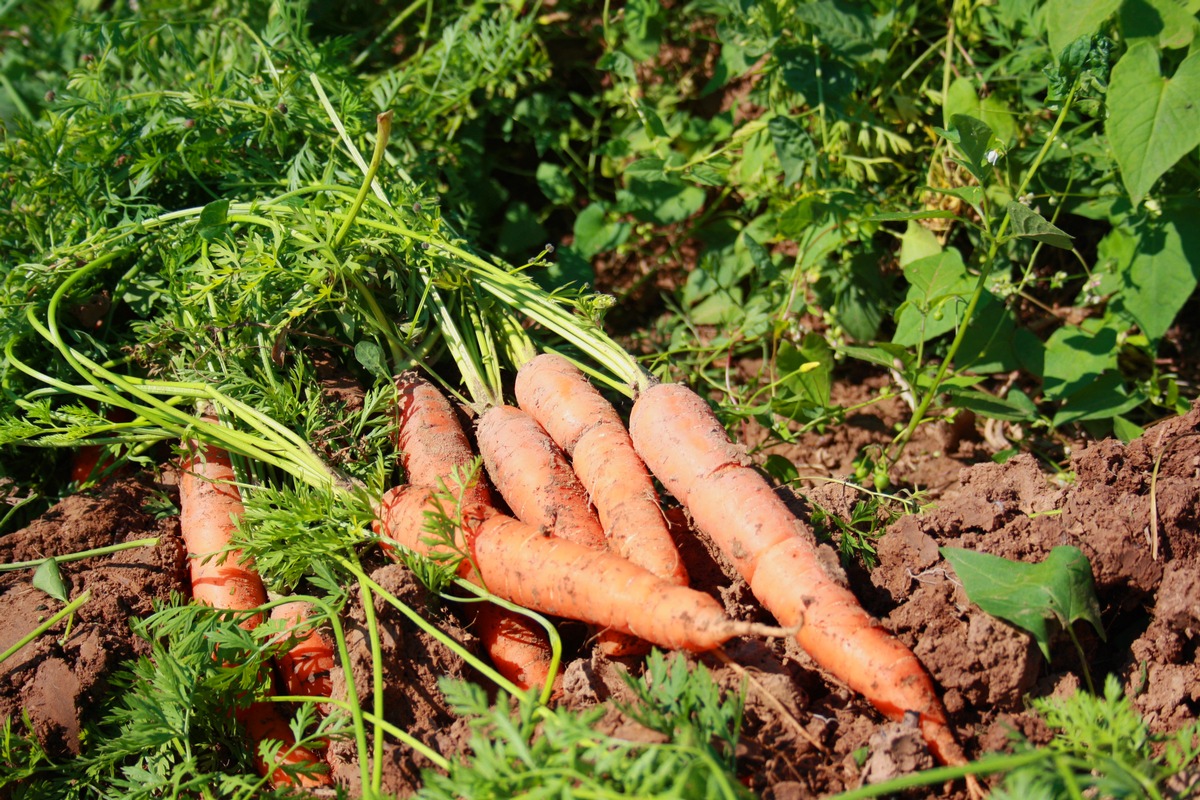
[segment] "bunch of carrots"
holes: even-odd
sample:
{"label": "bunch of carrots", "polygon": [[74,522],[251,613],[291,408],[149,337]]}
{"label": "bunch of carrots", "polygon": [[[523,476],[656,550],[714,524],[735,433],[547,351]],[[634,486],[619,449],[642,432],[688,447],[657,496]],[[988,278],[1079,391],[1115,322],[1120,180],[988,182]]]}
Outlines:
{"label": "bunch of carrots", "polygon": [[[612,655],[639,654],[650,645],[699,652],[714,650],[734,636],[793,636],[821,668],[863,695],[885,715],[896,720],[915,712],[931,752],[944,764],[966,763],[930,677],[910,650],[873,620],[819,556],[810,528],[796,517],[730,438],[705,401],[681,384],[653,384],[637,396],[627,428],[614,408],[571,362],[550,353],[530,359],[519,371],[515,391],[519,407],[495,405],[477,418],[474,436],[486,470],[450,498],[447,491],[478,459],[459,412],[434,385],[410,371],[397,379],[397,445],[407,482],[387,492],[378,504],[376,531],[387,550],[401,547],[424,556],[460,558],[457,575],[520,607],[593,625],[599,646]],[[221,608],[251,610],[267,602],[260,580],[230,547],[230,532],[241,507],[225,453],[208,447],[185,463],[181,486],[182,526],[192,558],[192,579],[196,600]],[[652,475],[688,510],[696,528],[720,547],[781,628],[729,619],[716,599],[692,588],[666,524]],[[497,605],[480,605],[474,624],[497,670],[520,687],[542,686],[552,678],[550,647],[543,630],[526,617]],[[311,658],[324,647],[308,639],[280,661],[293,694],[329,694],[326,676],[314,681]],[[240,714],[250,736],[295,742],[271,703],[259,702]],[[452,521],[453,541],[429,537],[430,515]],[[293,763],[320,763],[317,753],[285,745],[286,758]],[[327,775],[306,771],[300,785],[326,785]],[[275,765],[262,765],[279,784],[290,779]]]}
{"label": "bunch of carrots", "polygon": [[[518,371],[515,390],[519,408],[497,404],[479,416],[474,430],[486,473],[448,509],[435,488],[476,457],[451,404],[431,385],[409,373],[399,380],[399,448],[410,483],[387,492],[379,506],[376,530],[384,540],[431,557],[465,552],[458,575],[519,606],[594,625],[599,645],[611,654],[637,653],[646,643],[704,653],[739,635],[792,635],[821,668],[865,696],[881,712],[897,721],[914,712],[930,751],[945,765],[966,763],[931,679],[912,652],[871,618],[820,557],[810,528],[794,515],[733,442],[704,400],[681,384],[654,384],[638,393],[627,429],[615,409],[571,362],[551,353],[529,359]],[[782,629],[731,620],[712,597],[691,588],[665,521],[651,474],[689,511],[696,528],[720,547]],[[544,680],[547,651],[535,628],[503,613],[480,617],[480,635],[508,676],[524,686]],[[456,525],[455,542],[434,541],[425,534],[428,514],[448,515]],[[486,479],[493,483],[511,515],[496,504]]]}

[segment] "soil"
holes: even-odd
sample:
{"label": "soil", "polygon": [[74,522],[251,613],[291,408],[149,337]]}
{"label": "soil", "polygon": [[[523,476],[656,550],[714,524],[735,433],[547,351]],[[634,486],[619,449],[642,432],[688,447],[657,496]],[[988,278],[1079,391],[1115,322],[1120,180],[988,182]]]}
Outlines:
{"label": "soil", "polygon": [[[53,758],[79,753],[82,719],[104,709],[109,680],[123,661],[150,653],[149,643],[133,634],[129,620],[151,614],[154,601],[167,601],[172,593],[189,592],[185,552],[174,515],[158,516],[155,504],[177,504],[175,487],[139,475],[110,482],[96,493],[70,495],[24,529],[0,538],[0,563],[40,559],[157,536],[159,544],[58,565],[72,600],[89,589],[93,596],[74,615],[25,646],[0,666],[0,714],[9,719],[18,719],[27,713],[33,731]],[[0,573],[0,650],[7,650],[64,605],[30,585],[30,570]]]}
{"label": "soil", "polygon": [[[1154,732],[1169,732],[1196,720],[1200,702],[1200,667],[1195,662],[1200,616],[1200,405],[1189,414],[1161,422],[1128,446],[1111,440],[1075,444],[1064,469],[1048,469],[1029,454],[993,464],[987,435],[972,421],[926,426],[911,444],[899,471],[903,481],[923,491],[924,511],[898,517],[876,542],[877,567],[848,566],[849,581],[865,606],[917,653],[936,681],[969,757],[1006,748],[1014,731],[1040,742],[1049,735],[1027,708],[1027,699],[1075,690],[1082,670],[1073,645],[1064,634],[1053,640],[1048,663],[1030,636],[973,607],[938,547],[948,544],[1029,562],[1040,561],[1057,545],[1080,547],[1092,564],[1106,640],[1081,621],[1075,625],[1093,676],[1117,675]],[[120,661],[147,651],[130,630],[129,619],[149,613],[152,601],[184,589],[185,561],[173,516],[155,517],[155,503],[173,499],[173,487],[138,475],[65,500],[27,528],[0,539],[0,557],[6,562],[43,557],[149,536],[160,536],[160,545],[62,565],[73,598],[90,587],[95,598],[77,613],[67,636],[61,624],[1,665],[0,708],[7,717],[27,713],[37,734],[54,755],[78,752],[81,723],[104,706],[107,682]],[[742,779],[761,798],[816,798],[931,764],[911,726],[886,721],[867,704],[818,671],[804,654],[786,643],[737,640],[703,661],[725,688],[749,686],[739,764]],[[436,688],[441,676],[476,679],[460,659],[387,604],[374,607],[386,657],[384,700],[387,719],[445,754],[462,751],[467,732]],[[879,403],[781,450],[811,479],[787,497],[804,514],[816,506],[847,518],[860,495],[840,482],[864,448],[887,443],[908,410],[897,400]],[[674,530],[694,585],[709,592],[740,618],[770,621],[746,587],[674,509]],[[624,697],[620,670],[637,669],[636,661],[608,661],[575,634],[558,702],[581,709]],[[6,573],[0,581],[0,648],[7,647],[62,605],[30,586],[27,573]],[[379,563],[373,578],[469,647],[477,645],[456,609],[431,606],[413,578],[403,567]],[[384,758],[385,789],[400,796],[411,795],[427,762],[402,745],[389,745]],[[350,604],[345,619],[354,655],[354,682],[360,697],[370,708],[369,649],[362,606]],[[358,791],[352,744],[340,742],[329,748],[333,773],[353,797]],[[611,710],[600,722],[606,731],[638,740],[652,735]],[[885,377],[840,385],[840,402],[871,394]],[[912,796],[965,797],[957,784]],[[334,673],[335,692],[345,692],[345,676]]]}

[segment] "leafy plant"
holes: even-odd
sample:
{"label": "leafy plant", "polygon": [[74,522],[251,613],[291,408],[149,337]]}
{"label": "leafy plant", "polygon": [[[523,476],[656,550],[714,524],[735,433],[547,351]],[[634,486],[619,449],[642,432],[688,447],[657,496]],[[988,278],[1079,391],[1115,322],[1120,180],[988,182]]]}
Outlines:
{"label": "leafy plant", "polygon": [[[1054,734],[1050,742],[1040,751],[1049,756],[1012,771],[992,796],[999,798],[1045,798],[1093,796],[1107,798],[1161,798],[1188,794],[1189,774],[1200,759],[1200,725],[1189,725],[1170,735],[1153,735],[1122,690],[1116,675],[1107,676],[1103,697],[1081,692],[1063,698],[1033,699],[1032,704]],[[1016,753],[1030,752],[1034,748],[1018,739]]]}
{"label": "leafy plant", "polygon": [[475,684],[443,681],[441,687],[457,713],[465,717],[471,726],[470,761],[452,761],[448,776],[428,771],[419,798],[546,796],[619,796],[657,798],[742,798],[750,796],[733,775],[733,757],[740,724],[740,703],[723,699],[707,670],[689,668],[681,655],[668,660],[658,652],[648,659],[646,682],[628,680],[639,696],[639,702],[623,710],[661,736],[632,741],[598,733],[593,726],[606,711],[602,706],[582,715],[538,706],[530,696],[518,697],[515,711],[508,711],[506,703],[489,703],[485,690]]}
{"label": "leafy plant", "polygon": [[1092,686],[1085,655],[1072,627],[1073,622],[1081,619],[1090,622],[1101,637],[1105,636],[1095,592],[1090,564],[1080,549],[1069,546],[1060,546],[1052,549],[1048,557],[1040,564],[1027,564],[960,548],[944,547],[939,550],[955,570],[969,599],[985,611],[1025,630],[1033,636],[1046,659],[1050,659],[1051,621],[1068,634],[1078,651],[1088,685]]}

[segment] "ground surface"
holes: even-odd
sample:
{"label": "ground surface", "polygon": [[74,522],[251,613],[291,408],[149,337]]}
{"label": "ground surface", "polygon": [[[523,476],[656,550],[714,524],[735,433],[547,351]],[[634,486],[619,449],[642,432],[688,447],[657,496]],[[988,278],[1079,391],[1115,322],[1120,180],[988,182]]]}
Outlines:
{"label": "ground surface", "polygon": [[[1025,709],[1025,697],[1073,690],[1079,683],[1078,658],[1066,636],[1055,641],[1049,664],[1028,636],[973,607],[937,547],[950,544],[1026,561],[1041,561],[1056,545],[1077,545],[1091,560],[1108,640],[1104,643],[1082,622],[1077,628],[1095,675],[1117,673],[1153,730],[1168,731],[1195,719],[1200,705],[1200,669],[1195,660],[1200,617],[1200,410],[1159,423],[1127,446],[1111,440],[1075,445],[1066,470],[1052,474],[1028,454],[999,465],[987,460],[996,435],[974,425],[930,426],[913,442],[900,469],[902,479],[927,491],[928,509],[896,520],[877,543],[878,567],[849,569],[849,580],[865,606],[914,649],[938,683],[969,756],[1004,748],[1013,729],[1037,741],[1047,733]],[[186,568],[175,519],[152,513],[173,487],[137,475],[64,501],[28,528],[0,539],[0,561],[34,559],[149,536],[160,536],[160,545],[62,566],[73,596],[90,587],[96,598],[80,611],[68,635],[60,628],[30,644],[2,666],[0,714],[26,713],[51,752],[62,757],[78,750],[81,720],[101,706],[109,680],[120,661],[148,649],[129,632],[129,619],[184,587]],[[863,702],[817,673],[803,654],[781,643],[737,641],[706,663],[731,690],[749,678],[744,739],[739,762],[745,782],[762,796],[779,800],[827,795],[860,784],[862,747],[872,750],[871,772],[926,766],[910,737],[888,725]],[[459,659],[429,640],[389,606],[376,607],[390,659],[385,692],[390,719],[445,753],[461,747],[466,735],[435,687],[439,675],[471,677]],[[865,444],[887,442],[905,409],[891,402],[879,404],[822,433],[810,433],[784,451],[810,479],[794,499],[802,510],[816,503],[833,514],[848,515],[859,495],[841,484],[818,479],[843,477]],[[626,692],[617,672],[637,664],[615,664],[587,648],[582,632],[566,630],[574,649],[566,666],[561,703],[583,708]],[[711,592],[739,617],[768,620],[743,583],[730,575],[680,517],[676,530],[694,585]],[[0,649],[6,648],[58,606],[28,584],[27,572],[0,578]],[[414,788],[422,761],[398,745],[386,754],[386,789],[404,795]],[[423,609],[422,591],[402,567],[378,562],[374,578],[390,590]],[[362,671],[356,685],[368,687],[362,610],[351,605],[345,622]],[[352,790],[358,775],[349,746],[336,745],[331,754],[335,773]],[[473,637],[452,611],[431,611],[470,645]],[[612,713],[603,723],[625,735],[638,736],[636,727]],[[872,392],[873,381],[857,381],[838,389],[845,395]],[[929,794],[954,796],[962,787]]]}

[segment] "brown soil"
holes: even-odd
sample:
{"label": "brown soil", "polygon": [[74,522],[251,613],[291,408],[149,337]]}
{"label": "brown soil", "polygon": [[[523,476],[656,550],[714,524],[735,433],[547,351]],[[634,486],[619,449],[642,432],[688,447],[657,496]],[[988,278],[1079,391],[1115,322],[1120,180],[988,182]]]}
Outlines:
{"label": "brown soil", "polygon": [[[1108,440],[1075,449],[1066,470],[1051,473],[1027,454],[1000,465],[990,462],[984,437],[971,425],[928,427],[909,448],[903,477],[928,490],[926,511],[896,519],[877,542],[877,568],[850,567],[850,583],[866,607],[916,651],[938,684],[969,756],[1006,748],[1013,730],[1042,741],[1047,732],[1027,709],[1026,700],[1078,687],[1079,660],[1065,635],[1054,640],[1049,664],[1028,635],[974,608],[937,547],[950,544],[1026,561],[1041,561],[1055,545],[1079,546],[1092,562],[1108,642],[1079,622],[1076,627],[1094,675],[1116,674],[1154,731],[1168,732],[1196,719],[1200,701],[1200,669],[1195,662],[1200,613],[1200,412],[1200,408],[1161,423],[1127,446]],[[151,601],[183,588],[185,562],[172,518],[154,519],[145,502],[173,490],[144,478],[129,478],[89,496],[70,497],[28,528],[0,539],[0,555],[6,562],[45,556],[151,535],[163,537],[159,546],[62,566],[73,596],[90,587],[97,598],[80,610],[65,642],[61,625],[3,664],[0,705],[6,716],[27,712],[39,737],[56,753],[76,752],[81,721],[104,704],[106,682],[119,662],[146,649],[129,631],[128,619],[149,612]],[[894,774],[928,766],[928,755],[903,723],[888,723],[863,701],[817,671],[804,654],[782,642],[734,641],[722,654],[702,659],[725,687],[749,686],[739,765],[745,782],[764,799],[820,797]],[[467,732],[436,689],[439,677],[475,678],[459,659],[387,604],[375,606],[385,654],[384,706],[387,718],[445,754],[461,751]],[[864,447],[888,442],[906,409],[889,400],[824,432],[807,434],[787,455],[812,477],[843,477]],[[739,618],[769,620],[744,585],[677,512],[675,531],[694,585],[711,593]],[[608,661],[575,634],[559,702],[580,709],[626,696],[619,672],[638,663]],[[29,586],[27,572],[0,578],[0,647],[6,647],[61,605]],[[434,610],[405,568],[390,565],[377,568],[373,578],[470,648],[475,640],[455,610]],[[399,744],[385,752],[385,790],[404,796],[413,792],[426,761]],[[344,618],[354,651],[357,694],[370,708],[369,649],[362,607],[352,603]],[[813,503],[846,517],[859,495],[839,483],[814,480],[791,499],[802,511]],[[353,797],[359,792],[351,742],[330,747],[334,773]],[[654,737],[613,710],[600,723],[609,732],[638,740]],[[963,797],[963,786],[950,786],[913,796]],[[841,392],[869,395],[874,384],[861,382]],[[345,692],[344,675],[334,675],[335,691]]]}
{"label": "brown soil", "polygon": [[[140,476],[109,483],[98,492],[67,497],[25,529],[0,538],[0,561],[6,563],[39,559],[151,537],[159,537],[158,546],[133,548],[105,556],[60,564],[60,570],[73,600],[89,589],[93,597],[68,621],[63,621],[0,665],[0,714],[14,720],[27,713],[34,732],[53,758],[79,752],[82,719],[103,709],[109,680],[122,661],[151,652],[148,643],[133,634],[128,620],[150,614],[154,600],[168,601],[171,592],[188,592],[186,557],[175,516],[155,517],[153,502],[177,503],[174,488]],[[30,584],[31,569],[0,574],[0,650],[6,650],[64,606]]]}

